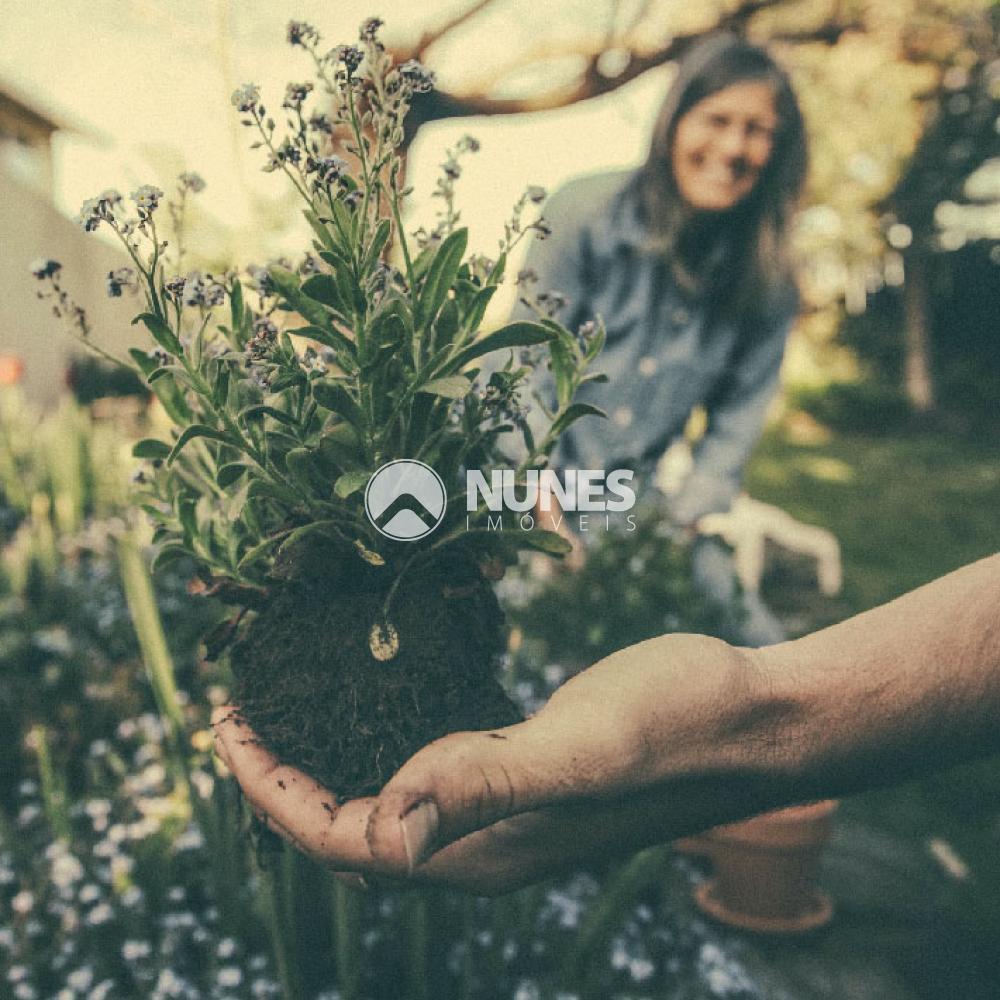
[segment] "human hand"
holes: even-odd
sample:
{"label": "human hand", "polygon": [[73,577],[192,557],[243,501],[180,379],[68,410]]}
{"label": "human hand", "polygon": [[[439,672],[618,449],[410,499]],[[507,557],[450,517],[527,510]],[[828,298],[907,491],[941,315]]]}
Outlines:
{"label": "human hand", "polygon": [[450,734],[422,749],[399,770],[378,796],[338,803],[333,793],[296,769],[283,765],[261,746],[233,708],[217,709],[213,716],[218,753],[240,783],[252,807],[268,827],[335,871],[432,881],[487,894],[505,892],[594,860],[624,853],[756,811],[758,787],[753,781],[725,780],[727,772],[738,771],[740,719],[755,673],[747,653],[700,636],[668,636],[618,652],[568,681],[535,716],[519,724],[494,731]]}

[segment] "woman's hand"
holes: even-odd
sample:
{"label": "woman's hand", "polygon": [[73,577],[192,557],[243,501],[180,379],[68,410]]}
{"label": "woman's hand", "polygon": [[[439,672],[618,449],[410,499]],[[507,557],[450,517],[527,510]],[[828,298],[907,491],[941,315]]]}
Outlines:
{"label": "woman's hand", "polygon": [[[716,640],[694,636],[669,636],[619,652],[565,683],[538,714],[523,723],[495,731],[451,734],[427,746],[402,766],[378,796],[337,803],[335,795],[298,770],[281,764],[260,745],[234,708],[215,710],[216,750],[238,780],[253,808],[272,830],[335,871],[432,880],[488,894],[507,891],[589,861],[620,854],[755,811],[755,782],[726,781],[723,775],[739,773],[739,706],[751,701],[756,673],[748,655]],[[677,797],[674,785],[710,771],[705,795]]]}

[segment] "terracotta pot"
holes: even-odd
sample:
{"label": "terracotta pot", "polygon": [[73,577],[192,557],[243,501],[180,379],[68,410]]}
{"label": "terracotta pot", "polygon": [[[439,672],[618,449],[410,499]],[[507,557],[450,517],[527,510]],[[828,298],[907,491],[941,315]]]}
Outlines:
{"label": "terracotta pot", "polygon": [[835,799],[783,809],[715,829],[695,839],[695,844],[680,842],[680,848],[709,857],[713,865],[714,877],[695,888],[695,901],[703,911],[719,921],[745,929],[765,933],[800,933],[819,928],[830,921],[833,909],[830,899],[816,885],[823,850],[830,838],[833,815],[839,803]]}

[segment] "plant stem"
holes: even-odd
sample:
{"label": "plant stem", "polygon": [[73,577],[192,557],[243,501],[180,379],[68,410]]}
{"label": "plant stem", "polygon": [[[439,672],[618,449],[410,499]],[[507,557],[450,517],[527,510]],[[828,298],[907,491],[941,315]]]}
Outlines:
{"label": "plant stem", "polygon": [[31,728],[31,741],[37,757],[42,797],[46,816],[56,836],[68,842],[71,838],[71,830],[65,788],[55,771],[51,757],[48,742],[48,735],[45,725],[37,724]]}
{"label": "plant stem", "polygon": [[425,890],[413,891],[410,897],[406,923],[408,963],[407,964],[409,989],[407,995],[410,1000],[430,1000],[430,993],[428,953],[429,947],[428,902]]}
{"label": "plant stem", "polygon": [[177,692],[174,666],[165,637],[150,577],[139,550],[134,534],[126,531],[117,539],[117,553],[123,586],[132,621],[140,646],[147,675],[166,731],[171,763],[176,778],[191,796],[187,772],[187,763],[182,741],[185,728],[183,713]]}
{"label": "plant stem", "polygon": [[360,893],[338,881],[334,881],[332,892],[334,909],[334,945],[338,986],[344,1000],[361,1000],[362,965],[361,933],[362,929],[362,898]]}
{"label": "plant stem", "polygon": [[273,860],[269,868],[261,874],[266,890],[267,915],[273,954],[282,986],[282,1000],[304,1000],[300,989],[298,972],[293,961],[291,944],[286,931],[288,920],[286,888],[287,868],[285,858],[292,849],[285,843],[280,855]]}

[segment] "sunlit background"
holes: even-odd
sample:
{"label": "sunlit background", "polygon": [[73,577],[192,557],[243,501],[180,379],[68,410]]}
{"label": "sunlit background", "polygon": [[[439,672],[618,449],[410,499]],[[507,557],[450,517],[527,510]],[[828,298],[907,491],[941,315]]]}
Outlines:
{"label": "sunlit background", "polygon": [[[228,97],[238,85],[252,80],[261,86],[264,99],[278,107],[286,82],[310,73],[308,56],[285,45],[285,28],[290,15],[314,22],[330,45],[354,41],[359,22],[372,11],[368,2],[277,4],[215,0],[172,2],[114,0],[93,4],[65,0],[37,8],[22,4],[5,11],[0,75],[28,99],[70,126],[55,139],[53,191],[57,206],[72,215],[84,199],[109,186],[125,188],[144,182],[168,183],[179,170],[199,170],[210,186],[200,206],[217,229],[214,248],[244,257],[294,244],[293,238],[259,233],[260,202],[276,202],[288,193],[282,178],[260,174],[261,157],[246,149],[250,142]],[[412,218],[428,216],[435,172],[446,148],[462,135],[471,132],[483,143],[479,155],[469,160],[458,194],[473,249],[494,252],[508,209],[529,182],[552,188],[573,174],[635,164],[643,154],[655,108],[667,87],[669,68],[645,76],[636,85],[585,106],[538,115],[439,123],[423,130],[411,155]],[[470,66],[484,73],[532,41],[540,6],[519,1],[481,19],[461,45],[442,46],[433,62],[442,86],[468,78]],[[418,5],[396,1],[380,4],[386,42],[405,44],[461,5],[433,0]],[[574,33],[600,24],[599,10],[586,2],[560,7],[560,18],[571,15]],[[299,214],[290,200],[289,217]]]}
{"label": "sunlit background", "polygon": [[[93,339],[120,356],[145,336],[130,324],[138,302],[105,295],[106,273],[123,263],[120,247],[73,221],[82,201],[106,189],[152,183],[170,193],[180,171],[198,171],[209,185],[192,203],[189,264],[211,269],[299,257],[309,244],[297,196],[281,173],[266,174],[229,96],[250,81],[276,111],[287,83],[310,76],[309,57],[285,43],[289,18],[312,22],[328,46],[355,41],[361,19],[380,14],[388,47],[411,55],[426,35],[448,28],[423,54],[443,93],[466,103],[517,101],[522,111],[430,121],[407,152],[408,230],[432,222],[439,204],[431,196],[446,150],[469,133],[482,147],[464,160],[456,201],[473,250],[493,256],[511,206],[529,184],[553,190],[572,176],[634,166],[643,158],[655,112],[675,72],[673,46],[723,23],[769,45],[791,75],[807,121],[813,164],[795,231],[803,298],[770,423],[746,468],[743,583],[766,599],[792,636],[815,631],[1000,549],[1000,51],[996,0],[452,0],[335,0],[4,0],[0,7],[0,959],[0,997],[104,1000],[180,996],[346,1000],[380,997],[546,1000],[553,997],[839,1000],[995,1000],[1000,908],[1000,766],[993,760],[843,802],[821,879],[838,912],[825,935],[789,944],[764,942],[708,921],[690,898],[706,871],[662,847],[490,902],[444,893],[353,892],[292,851],[271,869],[261,868],[240,820],[238,795],[212,755],[207,706],[229,698],[227,667],[204,658],[201,637],[227,613],[191,588],[192,567],[177,562],[151,578],[143,558],[149,531],[128,492],[136,438],[171,435],[142,380],[80,361],[84,353],[37,298],[28,262],[50,255],[93,320]],[[509,605],[512,639],[505,683],[530,711],[575,668],[665,629],[727,635],[692,586],[687,553],[648,518],[636,534],[596,545],[582,572],[528,580],[538,599]],[[500,322],[512,299],[496,298],[487,322]]]}

